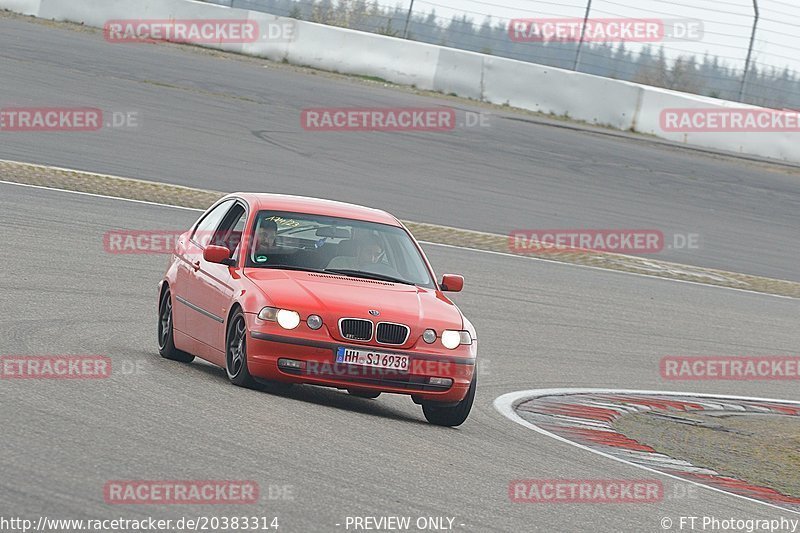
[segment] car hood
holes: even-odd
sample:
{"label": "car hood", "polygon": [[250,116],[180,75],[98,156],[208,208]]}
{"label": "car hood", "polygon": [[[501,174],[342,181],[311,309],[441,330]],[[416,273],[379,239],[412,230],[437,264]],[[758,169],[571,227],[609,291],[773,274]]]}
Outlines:
{"label": "car hood", "polygon": [[[327,324],[337,323],[339,318],[367,318],[376,322],[385,321],[407,324],[415,333],[429,327],[439,330],[447,328],[461,329],[464,320],[457,306],[435,290],[408,285],[334,275],[300,271],[250,268],[243,272],[267,297],[273,306],[299,311],[304,317],[312,313],[320,315]],[[379,311],[379,317],[370,316],[370,310]]]}

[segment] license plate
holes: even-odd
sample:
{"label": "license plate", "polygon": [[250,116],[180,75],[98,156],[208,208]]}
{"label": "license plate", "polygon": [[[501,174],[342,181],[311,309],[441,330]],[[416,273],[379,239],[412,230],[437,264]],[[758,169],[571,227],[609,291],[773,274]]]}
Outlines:
{"label": "license plate", "polygon": [[365,350],[338,347],[336,354],[336,362],[341,363],[368,367],[390,369],[402,371],[408,371],[410,363],[410,357],[405,355],[389,354]]}

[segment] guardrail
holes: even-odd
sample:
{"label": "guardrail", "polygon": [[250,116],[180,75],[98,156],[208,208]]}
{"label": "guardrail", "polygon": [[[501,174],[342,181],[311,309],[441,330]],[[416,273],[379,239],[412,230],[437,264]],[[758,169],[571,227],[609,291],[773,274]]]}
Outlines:
{"label": "guardrail", "polygon": [[662,114],[669,109],[702,110],[706,113],[757,113],[774,116],[780,112],[728,101],[698,96],[483,54],[297,20],[190,0],[4,0],[0,0],[0,8],[48,19],[76,22],[102,28],[107,21],[123,19],[245,19],[258,23],[260,27],[291,22],[295,28],[292,39],[259,40],[248,43],[204,44],[209,47],[343,73],[378,77],[392,82],[498,104],[563,116],[589,123],[649,134],[684,144],[800,163],[800,126],[777,128],[773,125],[753,128],[740,127],[728,132],[718,128],[709,131],[677,130],[664,127]]}

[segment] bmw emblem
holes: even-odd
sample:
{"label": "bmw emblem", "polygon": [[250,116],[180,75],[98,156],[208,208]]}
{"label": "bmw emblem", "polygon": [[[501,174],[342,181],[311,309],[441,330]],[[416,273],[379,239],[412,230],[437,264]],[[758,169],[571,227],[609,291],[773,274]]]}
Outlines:
{"label": "bmw emblem", "polygon": [[380,312],[377,310],[369,310],[369,314],[376,317],[380,315]]}

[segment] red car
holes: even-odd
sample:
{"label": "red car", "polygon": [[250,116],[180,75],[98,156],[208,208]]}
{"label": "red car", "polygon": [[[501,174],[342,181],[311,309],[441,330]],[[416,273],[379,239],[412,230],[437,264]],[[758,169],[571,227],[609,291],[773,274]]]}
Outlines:
{"label": "red car", "polygon": [[222,198],[203,214],[193,228],[179,238],[159,290],[159,352],[165,358],[190,363],[196,355],[225,369],[232,384],[247,387],[266,385],[281,388],[297,382],[336,387],[360,397],[375,398],[384,392],[410,395],[433,425],[458,426],[466,420],[475,397],[476,330],[444,292],[460,292],[464,277],[446,274],[439,284],[419,244],[400,221],[384,211],[333,201],[281,195],[235,193]]}

